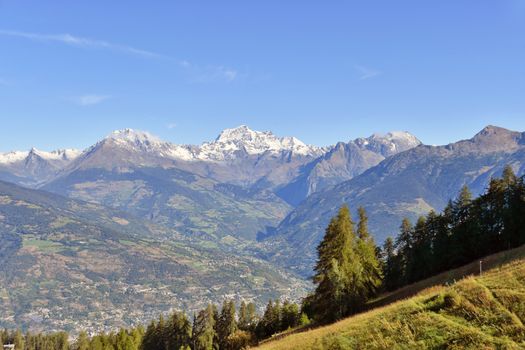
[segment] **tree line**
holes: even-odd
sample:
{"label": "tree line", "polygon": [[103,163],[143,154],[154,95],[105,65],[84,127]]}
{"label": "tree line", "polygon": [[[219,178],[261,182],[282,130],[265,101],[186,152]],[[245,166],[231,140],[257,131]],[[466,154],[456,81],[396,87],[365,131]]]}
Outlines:
{"label": "tree line", "polygon": [[451,200],[441,213],[431,211],[428,215],[420,217],[414,226],[406,217],[402,222],[396,239],[390,237],[386,239],[381,250],[376,246],[368,231],[367,225],[368,219],[363,208],[358,209],[359,220],[356,228],[347,206],[343,206],[331,221],[326,229],[324,237],[318,247],[318,258],[313,279],[316,287],[314,292],[306,297],[303,302],[303,311],[316,322],[321,323],[331,322],[362,310],[366,303],[380,292],[393,290],[442,272],[461,266],[481,257],[525,244],[525,184],[524,177],[517,177],[510,166],[506,166],[501,178],[492,178],[485,192],[474,200],[468,187],[464,186],[455,200]]}
{"label": "tree line", "polygon": [[408,219],[403,219],[397,239],[388,238],[383,245],[384,273],[384,286],[386,290],[392,290],[450,269],[458,267],[487,255],[519,246],[525,243],[525,186],[523,177],[517,177],[510,166],[506,166],[501,178],[492,178],[485,192],[474,200],[468,187],[464,186],[455,200],[449,202],[441,214],[431,211],[428,215],[420,217],[414,226]]}
{"label": "tree line", "polygon": [[233,350],[242,349],[255,345],[260,341],[276,333],[308,323],[308,318],[302,313],[298,304],[287,301],[269,300],[263,315],[258,315],[255,303],[241,302],[238,311],[233,300],[225,300],[220,310],[215,304],[210,304],[204,309],[195,314],[191,320],[185,313],[176,311],[168,316],[162,315],[156,320],[152,321],[146,328],[139,326],[128,329],[121,329],[117,332],[101,333],[90,337],[85,331],[80,332],[74,342],[68,343],[68,333],[64,332],[45,334],[23,334],[19,331],[8,332],[7,329],[0,333],[0,344],[15,344],[15,350]]}

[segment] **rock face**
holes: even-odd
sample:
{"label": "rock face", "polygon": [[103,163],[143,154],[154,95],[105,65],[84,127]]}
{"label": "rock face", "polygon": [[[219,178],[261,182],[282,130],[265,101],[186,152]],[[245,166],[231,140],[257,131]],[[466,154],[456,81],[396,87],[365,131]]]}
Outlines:
{"label": "rock face", "polygon": [[516,132],[492,126],[488,126],[470,139],[443,146],[428,146],[422,145],[390,157],[356,177],[311,195],[296,208],[281,222],[272,238],[267,241],[270,246],[289,246],[290,250],[282,249],[272,258],[285,266],[290,266],[305,275],[310,274],[315,258],[315,249],[323,234],[330,217],[334,215],[341,205],[348,204],[354,212],[360,206],[364,206],[370,217],[369,226],[377,242],[381,243],[388,235],[395,235],[403,217],[407,217],[415,221],[418,216],[428,213],[431,209],[442,210],[450,198],[454,198],[465,183],[475,195],[481,193],[492,176],[499,176],[505,166],[510,164],[519,175],[525,174],[525,133]]}

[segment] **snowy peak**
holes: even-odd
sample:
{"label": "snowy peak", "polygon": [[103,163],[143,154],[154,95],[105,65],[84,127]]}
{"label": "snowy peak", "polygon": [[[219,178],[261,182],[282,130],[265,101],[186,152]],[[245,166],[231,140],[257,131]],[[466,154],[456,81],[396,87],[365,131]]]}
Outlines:
{"label": "snowy peak", "polygon": [[30,151],[15,151],[4,153],[0,153],[0,164],[12,164],[24,161],[26,162],[32,160],[30,159],[38,158],[42,159],[46,161],[62,161],[66,162],[71,161],[76,158],[81,154],[81,151],[74,149],[67,149],[55,150],[50,152],[44,151],[39,150],[33,147]]}
{"label": "snowy peak", "polygon": [[359,138],[353,141],[359,146],[381,154],[386,157],[390,156],[397,153],[405,151],[418,146],[422,144],[420,140],[409,132],[403,131],[394,131],[384,134],[376,133],[367,138]]}
{"label": "snowy peak", "polygon": [[147,132],[131,129],[127,129],[117,130],[113,132],[104,139],[106,140],[113,141],[117,143],[125,144],[138,145],[152,145],[164,143],[163,141]]}
{"label": "snowy peak", "polygon": [[13,151],[5,153],[0,153],[0,164],[10,164],[18,162],[23,160],[28,156],[29,152],[25,151]]}
{"label": "snowy peak", "polygon": [[158,137],[144,131],[136,130],[127,128],[127,129],[118,130],[114,131],[101,141],[87,151],[85,153],[84,157],[94,153],[105,146],[115,147],[118,149],[133,153],[138,152],[142,154],[148,154],[155,157],[175,159],[192,160],[193,156],[189,147],[176,145],[162,140]]}
{"label": "snowy peak", "polygon": [[258,138],[265,137],[271,137],[273,136],[271,132],[260,132],[252,130],[246,125],[242,125],[235,128],[224,129],[219,135],[214,142],[220,142],[225,143],[229,142],[246,141],[253,141]]}
{"label": "snowy peak", "polygon": [[28,153],[28,157],[32,157],[34,156],[50,161],[70,161],[78,157],[81,153],[81,151],[74,149],[62,149],[56,150],[49,152],[39,150],[33,147]]}
{"label": "snowy peak", "polygon": [[416,145],[422,144],[415,136],[408,132],[404,131],[393,131],[385,134],[375,133],[367,139],[372,140],[379,142],[387,142],[400,143]]}
{"label": "snowy peak", "polygon": [[235,158],[235,153],[239,151],[243,151],[250,155],[262,154],[266,152],[277,153],[288,151],[300,155],[316,155],[320,152],[317,147],[306,145],[301,141],[294,137],[277,137],[272,132],[266,131],[255,131],[249,128],[245,124],[238,127],[223,130],[216,139],[215,141],[202,144],[197,153],[198,158],[204,160],[222,160]]}

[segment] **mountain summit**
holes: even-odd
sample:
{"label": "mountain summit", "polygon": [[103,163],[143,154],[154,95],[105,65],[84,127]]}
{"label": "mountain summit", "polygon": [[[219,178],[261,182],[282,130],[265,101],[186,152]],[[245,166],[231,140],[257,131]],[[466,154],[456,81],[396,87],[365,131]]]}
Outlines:
{"label": "mountain summit", "polygon": [[249,155],[255,155],[262,154],[266,152],[274,153],[285,152],[292,152],[298,155],[316,155],[320,153],[320,149],[318,147],[306,145],[306,144],[294,137],[277,137],[272,132],[266,131],[255,131],[244,125],[237,127],[223,130],[219,135],[214,142],[205,143],[200,146],[197,157],[202,160],[223,160],[235,157],[235,153],[239,151],[244,152]]}
{"label": "mountain summit", "polygon": [[403,131],[395,131],[382,134],[377,133],[367,138],[359,138],[353,141],[355,144],[361,147],[378,153],[385,157],[387,157],[395,154],[418,146],[422,144],[420,140],[409,132]]}

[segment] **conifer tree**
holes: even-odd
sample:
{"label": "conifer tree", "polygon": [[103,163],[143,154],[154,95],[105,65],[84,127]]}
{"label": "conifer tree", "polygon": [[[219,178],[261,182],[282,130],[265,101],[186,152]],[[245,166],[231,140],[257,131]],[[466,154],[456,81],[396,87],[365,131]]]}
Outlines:
{"label": "conifer tree", "polygon": [[89,350],[89,339],[87,334],[85,331],[81,331],[78,336],[75,346],[76,350]]}
{"label": "conifer tree", "polygon": [[191,337],[192,327],[190,322],[185,314],[181,312],[174,312],[171,317],[166,334],[168,346],[168,349],[179,349],[189,345]]}
{"label": "conifer tree", "polygon": [[326,322],[338,319],[358,310],[362,304],[362,291],[365,285],[362,274],[363,269],[356,251],[356,238],[354,230],[354,225],[347,206],[343,206],[331,221],[326,230],[325,235],[318,247],[318,260],[315,269],[314,282],[317,286],[315,292],[315,316],[319,321]]}
{"label": "conifer tree", "polygon": [[13,340],[14,346],[15,344],[15,349],[24,349],[25,344],[23,335],[21,331],[19,330],[17,330],[14,335]]}
{"label": "conifer tree", "polygon": [[411,271],[411,265],[413,262],[412,256],[413,238],[413,226],[408,218],[404,218],[400,227],[400,232],[396,240],[396,246],[397,252],[399,256],[399,261],[403,275],[401,279],[404,283],[408,283],[410,277],[407,272]]}
{"label": "conifer tree", "polygon": [[400,284],[400,280],[403,274],[401,264],[400,265],[399,257],[396,253],[394,240],[388,236],[384,243],[382,253],[383,251],[384,267],[384,286],[387,291],[391,291],[397,288]]}
{"label": "conifer tree", "polygon": [[360,293],[365,301],[372,296],[375,295],[381,285],[383,276],[377,252],[377,248],[373,239],[368,231],[368,218],[364,208],[360,207],[358,210],[359,219],[357,231],[357,244],[356,249],[358,258],[363,269],[360,277],[363,281],[363,287]]}
{"label": "conifer tree", "polygon": [[192,342],[194,350],[214,350],[214,340],[216,336],[215,329],[214,309],[213,305],[209,304],[206,309],[200,311],[196,317],[193,326]]}
{"label": "conifer tree", "polygon": [[219,343],[220,349],[227,349],[227,341],[228,337],[234,333],[237,329],[237,325],[235,317],[236,316],[235,305],[233,300],[227,301],[225,299],[217,324],[217,334],[219,339]]}
{"label": "conifer tree", "polygon": [[238,319],[238,325],[239,329],[246,331],[253,330],[255,324],[256,314],[256,308],[254,303],[250,303],[248,304],[243,300],[240,305]]}

